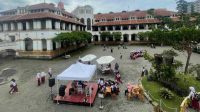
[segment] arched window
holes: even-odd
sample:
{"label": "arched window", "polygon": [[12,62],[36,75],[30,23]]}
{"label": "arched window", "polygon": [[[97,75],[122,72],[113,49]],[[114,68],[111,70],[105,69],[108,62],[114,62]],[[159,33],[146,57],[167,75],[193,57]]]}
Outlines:
{"label": "arched window", "polygon": [[87,20],[87,30],[91,30],[91,19],[89,17]]}
{"label": "arched window", "polygon": [[42,49],[43,51],[47,51],[47,40],[45,39],[41,39],[42,43]]}
{"label": "arched window", "polygon": [[84,18],[82,18],[80,19],[81,23],[85,24]]}
{"label": "arched window", "polygon": [[33,51],[33,40],[30,38],[26,38],[25,40],[24,38],[25,46],[25,51]]}

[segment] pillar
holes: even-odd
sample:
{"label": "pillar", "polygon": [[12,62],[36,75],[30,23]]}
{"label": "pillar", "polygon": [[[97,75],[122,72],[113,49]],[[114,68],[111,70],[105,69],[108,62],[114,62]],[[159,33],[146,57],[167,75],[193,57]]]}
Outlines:
{"label": "pillar", "polygon": [[55,28],[56,30],[60,30],[60,23],[61,22],[57,21],[55,23]]}
{"label": "pillar", "polygon": [[101,29],[99,25],[98,27],[98,31],[101,31]]}
{"label": "pillar", "polygon": [[123,30],[123,26],[120,26],[120,30]]}
{"label": "pillar", "polygon": [[20,22],[18,22],[17,25],[19,31],[23,30],[22,29],[22,23]]}
{"label": "pillar", "polygon": [[145,24],[145,29],[148,30],[149,28],[148,23],[146,26]]}
{"label": "pillar", "polygon": [[3,29],[4,31],[8,31],[8,24],[6,23],[3,24]]}
{"label": "pillar", "polygon": [[48,20],[46,20],[46,29],[52,29],[52,20],[50,19]]}
{"label": "pillar", "polygon": [[113,26],[113,31],[117,30],[115,28],[117,27]]}
{"label": "pillar", "polygon": [[131,25],[128,25],[128,30],[131,30]]}
{"label": "pillar", "polygon": [[14,23],[11,23],[11,31],[14,31]]}
{"label": "pillar", "polygon": [[71,24],[68,25],[68,30],[71,31]]}
{"label": "pillar", "polygon": [[53,47],[52,40],[47,40],[47,50],[49,51],[53,50]]}
{"label": "pillar", "polygon": [[128,41],[131,41],[131,35],[128,34]]}
{"label": "pillar", "polygon": [[3,31],[3,28],[1,23],[0,26],[0,31]]}
{"label": "pillar", "polygon": [[38,44],[37,40],[33,40],[33,51],[38,50]]}
{"label": "pillar", "polygon": [[158,27],[156,23],[155,25],[155,29],[159,28]]}
{"label": "pillar", "polygon": [[26,30],[30,30],[30,23],[28,22],[26,22]]}
{"label": "pillar", "polygon": [[41,29],[41,21],[38,20],[37,23],[37,28],[40,29]]}
{"label": "pillar", "polygon": [[38,40],[38,50],[42,51],[42,40]]}
{"label": "pillar", "polygon": [[108,31],[108,26],[105,26],[105,30]]}
{"label": "pillar", "polygon": [[136,29],[139,30],[140,30],[139,25],[136,25]]}
{"label": "pillar", "polygon": [[64,31],[65,29],[65,23],[62,23],[62,27]]}
{"label": "pillar", "polygon": [[98,40],[100,43],[101,40],[100,35],[96,35],[98,36]]}

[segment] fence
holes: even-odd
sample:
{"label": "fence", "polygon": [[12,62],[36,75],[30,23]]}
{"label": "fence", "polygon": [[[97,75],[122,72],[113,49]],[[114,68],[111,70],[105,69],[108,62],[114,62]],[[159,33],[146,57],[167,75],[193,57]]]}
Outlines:
{"label": "fence", "polygon": [[164,111],[169,112],[178,112],[178,109],[177,108],[173,108],[166,105],[161,99],[155,99],[157,98],[153,97],[153,94],[152,96],[148,90],[147,94],[152,98],[152,100],[157,102],[158,104],[159,102],[159,112],[161,111],[162,112]]}

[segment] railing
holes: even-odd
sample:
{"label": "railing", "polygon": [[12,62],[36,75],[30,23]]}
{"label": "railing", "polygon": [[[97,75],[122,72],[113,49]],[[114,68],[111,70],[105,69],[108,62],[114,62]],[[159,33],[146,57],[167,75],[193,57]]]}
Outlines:
{"label": "railing", "polygon": [[[165,112],[163,111],[167,110],[170,112],[178,112],[178,109],[177,108],[173,108],[166,105],[161,99],[156,99],[153,95],[152,96],[148,90],[147,94],[152,98],[152,100],[157,102],[158,104],[159,102],[159,109],[160,111],[158,112],[162,111],[160,112]],[[185,112],[184,110],[183,112]],[[169,111],[169,110],[170,110],[171,111]]]}
{"label": "railing", "polygon": [[189,102],[189,98],[187,96],[182,102],[180,106],[180,112],[186,112],[187,108],[189,105],[188,106]]}

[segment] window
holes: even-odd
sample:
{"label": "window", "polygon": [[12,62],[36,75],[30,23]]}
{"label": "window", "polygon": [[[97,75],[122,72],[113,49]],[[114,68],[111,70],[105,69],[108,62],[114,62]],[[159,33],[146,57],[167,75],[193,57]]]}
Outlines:
{"label": "window", "polygon": [[115,18],[116,21],[119,21],[121,19],[119,18]]}
{"label": "window", "polygon": [[135,20],[135,16],[134,18],[132,15],[131,20]]}

